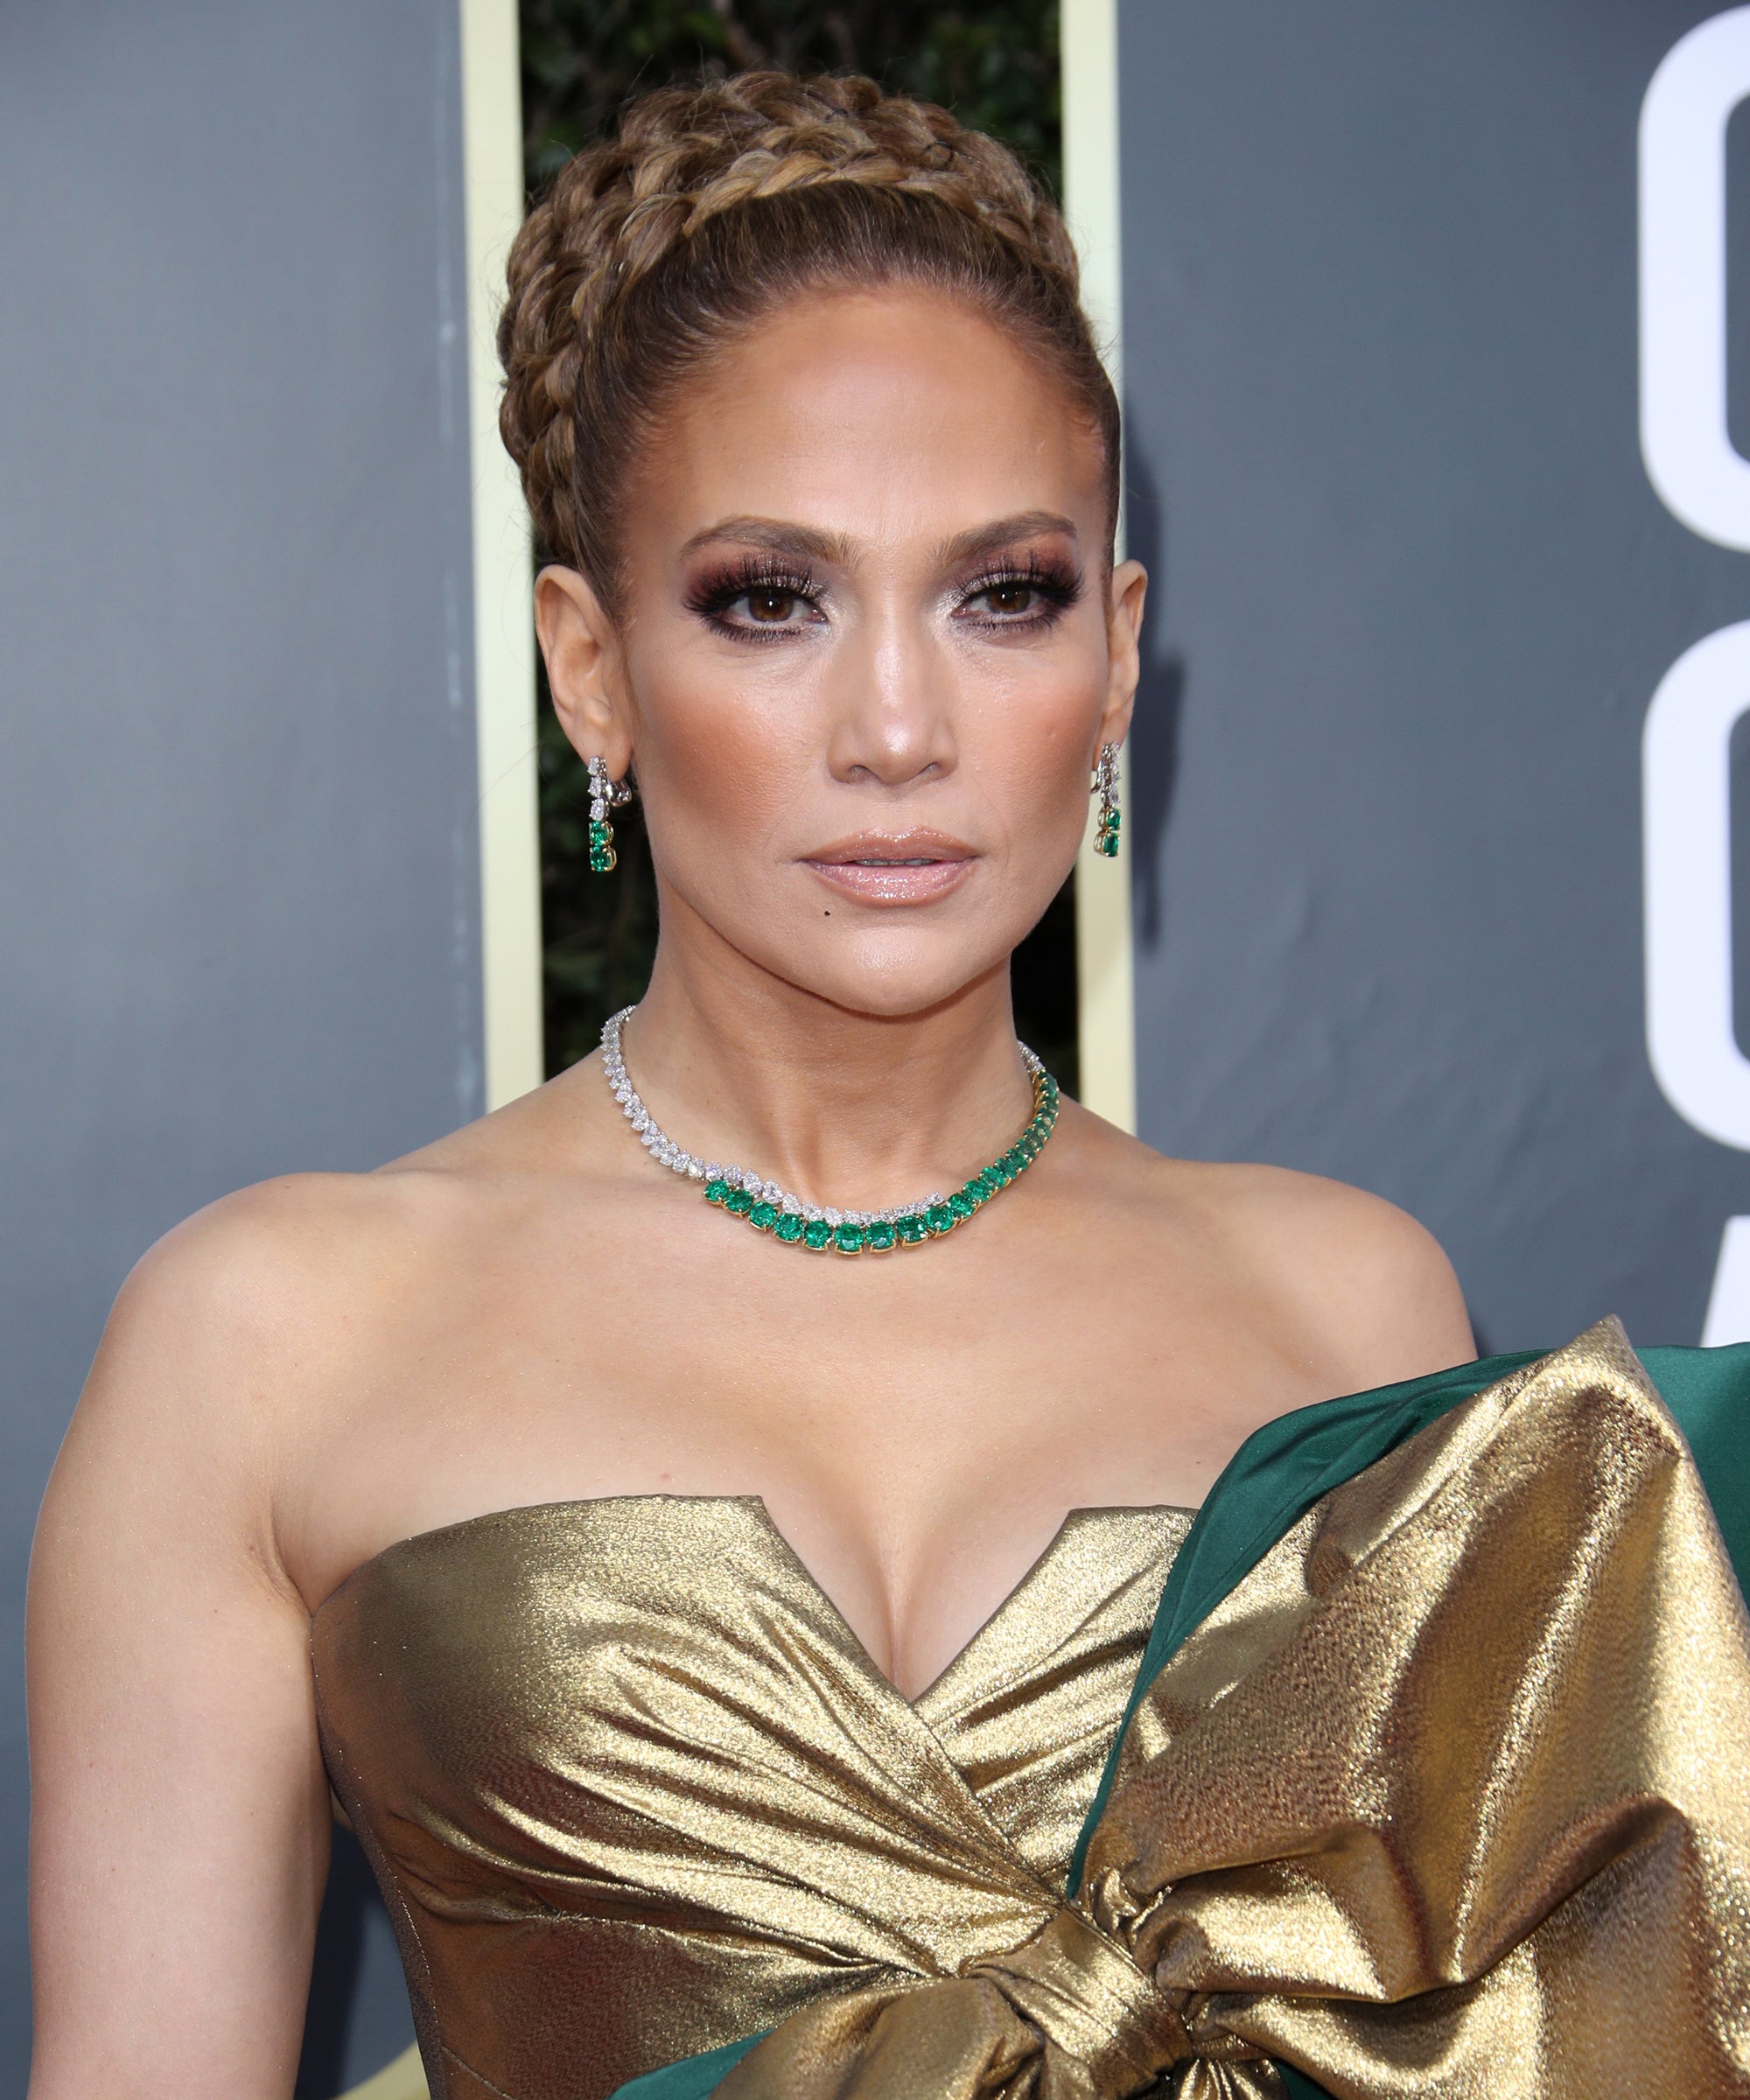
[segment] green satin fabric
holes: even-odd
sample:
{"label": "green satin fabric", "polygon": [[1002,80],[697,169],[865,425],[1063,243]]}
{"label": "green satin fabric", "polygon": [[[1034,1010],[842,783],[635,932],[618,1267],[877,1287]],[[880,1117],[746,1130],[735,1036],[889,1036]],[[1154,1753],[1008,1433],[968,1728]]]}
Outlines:
{"label": "green satin fabric", "polygon": [[[1269,1423],[1247,1441],[1218,1481],[1170,1570],[1124,1723],[1116,1733],[1104,1778],[1083,1827],[1069,1886],[1075,1891],[1091,1838],[1106,1808],[1126,1730],[1153,1682],[1186,1639],[1323,1497],[1353,1479],[1458,1405],[1543,1356],[1532,1352],[1489,1358],[1402,1384],[1319,1404]],[[1750,1343],[1719,1349],[1650,1348],[1640,1360],[1689,1444],[1741,1587],[1750,1574]],[[704,2100],[763,2037],[757,2034],[640,2077],[620,2087],[612,2100]],[[1324,2089],[1290,2066],[1276,2067],[1291,2100],[1330,2100]]]}

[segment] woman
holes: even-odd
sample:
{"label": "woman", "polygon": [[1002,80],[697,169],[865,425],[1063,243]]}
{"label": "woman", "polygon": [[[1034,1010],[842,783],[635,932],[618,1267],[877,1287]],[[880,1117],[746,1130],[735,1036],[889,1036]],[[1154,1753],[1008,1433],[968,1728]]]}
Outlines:
{"label": "woman", "polygon": [[[614,801],[635,775],[661,888],[662,941],[648,994],[598,1056],[484,1122],[371,1176],[293,1178],[221,1202],[150,1253],[120,1300],[46,1505],[32,1596],[40,2044],[33,2100],[288,2094],[334,1794],[377,1866],[402,1945],[432,2091],[447,2096],[911,2095],[1372,2094],[1743,2091],[1750,1811],[1722,1745],[1750,1722],[1742,1606],[1683,1438],[1614,1329],[1538,1363],[1477,1366],[1450,1268],[1411,1221],[1358,1192],[1279,1171],[1166,1161],[1055,1095],[1014,1041],[1008,958],[1061,882],[1130,716],[1145,578],[1112,558],[1118,425],[1058,217],[1001,148],[866,83],[757,76],[640,101],[534,212],[512,258],[503,423],[548,556],[535,606],[556,707],[597,787],[595,859],[608,872]],[[1721,1389],[1673,1359],[1662,1374],[1694,1414]]]}

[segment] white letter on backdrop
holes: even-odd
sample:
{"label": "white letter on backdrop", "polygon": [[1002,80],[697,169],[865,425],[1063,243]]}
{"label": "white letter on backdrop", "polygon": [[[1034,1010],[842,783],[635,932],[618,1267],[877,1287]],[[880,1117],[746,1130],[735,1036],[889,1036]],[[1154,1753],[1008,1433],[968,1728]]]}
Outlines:
{"label": "white letter on backdrop", "polygon": [[1661,682],[1648,712],[1642,746],[1646,978],[1648,1055],[1656,1078],[1671,1105],[1694,1127],[1722,1144],[1750,1151],[1750,1068],[1734,1033],[1731,887],[1730,741],[1734,724],[1750,708],[1750,620],[1720,630],[1686,650]]}
{"label": "white letter on backdrop", "polygon": [[1641,444],[1648,477],[1670,512],[1698,535],[1727,547],[1750,552],[1750,463],[1732,446],[1727,424],[1726,158],[1726,123],[1735,106],[1750,94],[1750,7],[1743,5],[1706,20],[1679,40],[1658,66],[1644,97],[1640,122],[1640,318]]}

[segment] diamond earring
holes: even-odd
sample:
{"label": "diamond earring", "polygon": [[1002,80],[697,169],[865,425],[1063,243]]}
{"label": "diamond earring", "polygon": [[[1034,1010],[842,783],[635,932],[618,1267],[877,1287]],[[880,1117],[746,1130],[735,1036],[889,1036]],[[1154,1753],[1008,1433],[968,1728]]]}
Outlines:
{"label": "diamond earring", "polygon": [[1098,826],[1095,849],[1105,858],[1116,858],[1119,850],[1119,836],[1122,825],[1122,813],[1119,803],[1118,745],[1109,742],[1102,745],[1091,788],[1099,794]]}
{"label": "diamond earring", "polygon": [[606,874],[613,870],[617,862],[609,814],[612,808],[630,802],[633,791],[624,780],[616,784],[610,780],[605,759],[598,754],[588,758],[587,767],[591,789],[590,818],[588,841],[590,867],[592,872]]}

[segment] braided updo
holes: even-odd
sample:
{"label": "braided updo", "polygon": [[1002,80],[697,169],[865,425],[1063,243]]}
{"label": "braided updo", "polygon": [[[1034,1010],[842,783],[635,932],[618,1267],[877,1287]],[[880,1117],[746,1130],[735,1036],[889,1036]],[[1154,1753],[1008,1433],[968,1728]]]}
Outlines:
{"label": "braided updo", "polygon": [[610,606],[620,595],[614,523],[626,465],[677,387],[713,351],[800,291],[909,282],[964,296],[1037,354],[1103,445],[1111,517],[1116,513],[1119,410],[1080,301],[1076,257],[1059,213],[1010,150],[930,104],[885,94],[871,80],[757,72],[696,87],[658,89],[628,103],[615,136],[574,157],[532,211],[513,246],[498,344],[507,376],[500,432],[520,470],[543,556],[580,570]]}

